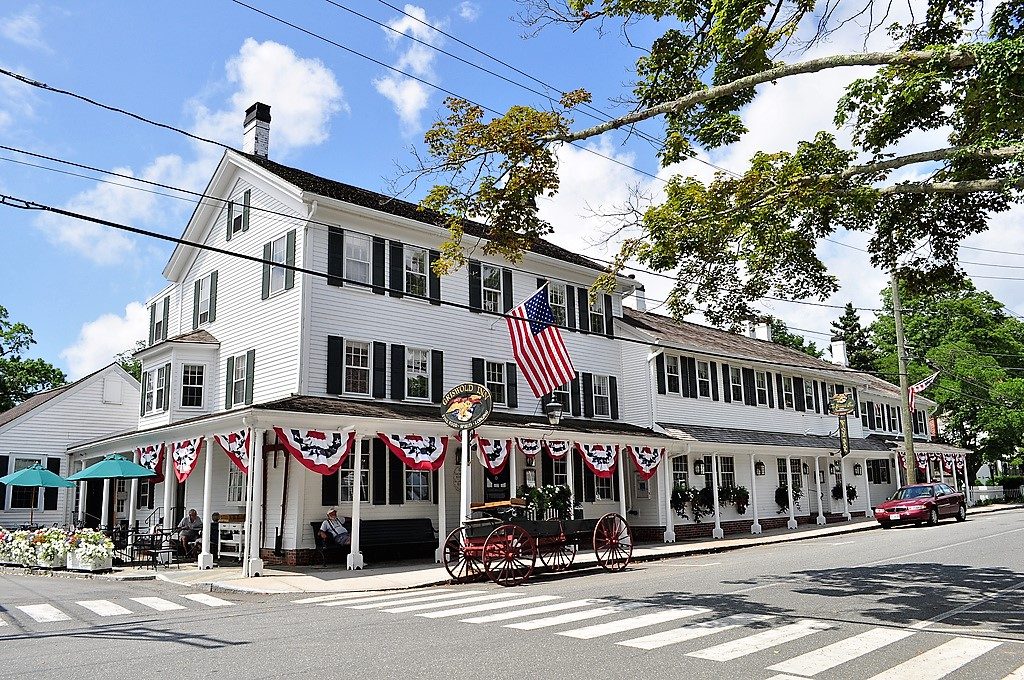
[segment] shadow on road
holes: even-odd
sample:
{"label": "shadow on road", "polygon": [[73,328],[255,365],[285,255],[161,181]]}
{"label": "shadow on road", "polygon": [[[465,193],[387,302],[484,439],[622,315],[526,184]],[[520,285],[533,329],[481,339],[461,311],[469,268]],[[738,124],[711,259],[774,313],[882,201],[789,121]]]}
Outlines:
{"label": "shadow on road", "polygon": [[37,632],[26,632],[9,635],[0,636],[0,643],[7,643],[19,640],[43,640],[49,638],[58,638],[63,639],[74,638],[90,640],[128,640],[140,643],[153,642],[171,643],[198,649],[216,649],[251,644],[244,640],[230,640],[209,635],[191,633],[187,631],[173,630],[164,630],[151,627],[144,622],[128,625],[111,624],[80,629],[64,630],[43,633]]}

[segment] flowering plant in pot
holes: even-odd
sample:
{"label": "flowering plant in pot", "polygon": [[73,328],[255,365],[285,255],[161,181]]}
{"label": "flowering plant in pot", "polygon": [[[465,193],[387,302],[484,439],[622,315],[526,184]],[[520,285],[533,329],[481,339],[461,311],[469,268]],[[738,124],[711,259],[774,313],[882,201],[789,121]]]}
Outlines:
{"label": "flowering plant in pot", "polygon": [[67,554],[67,569],[91,571],[111,569],[114,549],[113,542],[101,532],[87,529],[78,531],[69,538],[69,550]]}
{"label": "flowering plant in pot", "polygon": [[13,536],[13,532],[0,528],[0,564],[11,563],[13,560],[11,553],[14,538]]}
{"label": "flowering plant in pot", "polygon": [[35,549],[36,556],[35,565],[50,568],[64,568],[68,547],[68,541],[67,534],[61,529],[52,527],[38,530],[31,533],[30,540]]}
{"label": "flowering plant in pot", "polygon": [[732,496],[736,509],[739,514],[744,514],[748,506],[749,506],[750,498],[749,490],[743,486],[738,486],[734,488]]}
{"label": "flowering plant in pot", "polygon": [[[848,504],[852,504],[857,499],[857,488],[851,484],[846,485],[847,500]],[[837,482],[832,489],[831,494],[834,500],[841,500],[843,497],[842,482]]]}

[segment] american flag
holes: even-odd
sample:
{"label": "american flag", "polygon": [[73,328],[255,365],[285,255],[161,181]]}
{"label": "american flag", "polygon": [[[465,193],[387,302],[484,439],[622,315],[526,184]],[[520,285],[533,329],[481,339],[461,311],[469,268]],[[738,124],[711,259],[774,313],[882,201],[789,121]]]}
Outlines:
{"label": "american flag", "polygon": [[915,408],[915,402],[916,394],[922,392],[933,384],[938,375],[938,371],[934,374],[918,383],[913,385],[908,388],[908,395],[909,407],[912,413]]}
{"label": "american flag", "polygon": [[514,357],[518,366],[525,376],[534,394],[538,398],[569,382],[577,376],[556,323],[553,312],[547,298],[547,287],[542,287],[518,306],[511,310],[506,318]]}

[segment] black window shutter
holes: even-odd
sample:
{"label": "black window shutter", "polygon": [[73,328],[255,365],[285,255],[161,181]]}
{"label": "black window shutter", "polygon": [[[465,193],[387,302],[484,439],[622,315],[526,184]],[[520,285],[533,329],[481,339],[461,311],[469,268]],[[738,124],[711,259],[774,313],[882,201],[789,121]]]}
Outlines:
{"label": "black window shutter", "polygon": [[388,498],[388,504],[393,505],[400,505],[404,504],[404,491],[405,467],[403,462],[393,455],[387,456],[388,462],[388,477],[389,481]]}
{"label": "black window shutter", "polygon": [[768,404],[769,408],[774,408],[774,387],[773,374],[769,372],[766,375],[766,384],[768,396]]}
{"label": "black window shutter", "polygon": [[[0,476],[5,476],[8,474],[9,460],[9,456],[5,455],[0,455]],[[6,485],[0,482],[0,510],[5,509],[6,499]]]}
{"label": "black window shutter", "polygon": [[856,387],[853,387],[852,390],[855,412],[854,411],[855,416],[860,417],[860,410],[858,392]]}
{"label": "black window shutter", "polygon": [[373,349],[372,364],[373,368],[372,395],[375,398],[386,398],[386,364],[387,360],[386,353],[386,344],[381,342],[372,342]]}
{"label": "black window shutter", "polygon": [[436,404],[442,403],[445,390],[444,377],[444,372],[443,351],[439,350],[431,350],[431,401]]}
{"label": "black window shutter", "polygon": [[873,430],[877,429],[876,425],[875,416],[874,402],[870,401],[867,401],[866,404],[868,419],[868,423],[869,429]]}
{"label": "black window shutter", "polygon": [[165,296],[163,303],[162,322],[163,320],[161,335],[161,340],[166,340],[168,336],[169,309],[170,303],[170,296]]}
{"label": "black window shutter", "polygon": [[341,394],[343,391],[343,372],[344,350],[344,341],[342,337],[336,336],[328,336],[327,341],[327,388],[326,390],[328,394]]}
{"label": "black window shutter", "polygon": [[164,374],[164,383],[165,387],[163,409],[165,411],[169,410],[169,406],[171,399],[172,390],[171,381],[171,363],[166,363],[163,368]]}
{"label": "black window shutter", "polygon": [[209,318],[209,322],[213,323],[216,319],[217,297],[218,271],[216,270],[210,274],[210,297]]}
{"label": "black window shutter", "polygon": [[385,291],[385,263],[386,241],[381,237],[373,237],[371,275],[372,293],[384,295]]}
{"label": "black window shutter", "polygon": [[577,326],[576,303],[576,296],[575,287],[566,284],[566,310],[567,324],[568,328],[575,330]]}
{"label": "black window shutter", "polygon": [[376,437],[372,439],[372,468],[371,472],[372,484],[372,505],[385,505],[387,501],[387,459],[388,453],[385,444],[380,439]]}
{"label": "black window shutter", "polygon": [[432,488],[431,496],[432,500],[435,505],[439,504],[439,494],[438,490],[439,484],[439,474],[438,470],[434,470],[431,474],[431,490]]}
{"label": "black window shutter", "polygon": [[233,405],[233,387],[234,365],[234,357],[232,356],[227,358],[226,366],[227,365],[225,381],[225,409],[231,409]]}
{"label": "black window shutter", "polygon": [[393,344],[391,347],[391,399],[398,400],[404,400],[405,396],[405,372],[406,366],[405,345]]}
{"label": "black window shutter", "polygon": [[192,330],[198,328],[199,324],[199,307],[200,301],[201,279],[197,279],[194,284],[193,311],[193,317]]}
{"label": "black window shutter", "polygon": [[404,291],[404,253],[403,244],[398,241],[389,241],[389,294],[393,297],[403,297]]}
{"label": "black window shutter", "polygon": [[582,287],[577,289],[579,320],[579,330],[586,333],[590,331],[589,312],[589,303],[588,290]]}
{"label": "black window shutter", "polygon": [[262,286],[261,298],[265,300],[269,298],[270,292],[270,262],[272,254],[272,245],[268,243],[263,246]]}
{"label": "black window shutter", "polygon": [[156,341],[155,334],[156,310],[157,304],[155,302],[150,308],[149,336],[149,345],[153,345]]}
{"label": "black window shutter", "polygon": [[777,404],[779,409],[784,409],[785,407],[784,397],[783,376],[780,374],[776,374],[775,377],[777,392]]}
{"label": "black window shutter", "polygon": [[518,382],[517,365],[513,362],[506,362],[506,405],[510,408],[518,408]]}
{"label": "black window shutter", "polygon": [[717,363],[712,361],[710,364],[710,372],[712,396],[713,401],[719,401],[720,397],[719,392],[719,383]]}
{"label": "black window shutter", "polygon": [[548,282],[546,278],[541,277],[537,277],[537,288],[539,289],[545,286]]}
{"label": "black window shutter", "polygon": [[503,310],[506,314],[513,308],[514,304],[513,281],[512,271],[509,269],[502,269],[502,274],[503,280],[502,284],[503,302]]}
{"label": "black window shutter", "polygon": [[249,223],[251,199],[251,190],[246,190],[243,195],[243,218],[242,231],[244,232],[249,230]]}
{"label": "black window shutter", "polygon": [[234,204],[230,200],[227,204],[226,238],[227,241],[230,241],[232,236],[233,210]]}
{"label": "black window shutter", "polygon": [[435,250],[430,250],[428,256],[428,297],[431,304],[436,305],[441,305],[441,279],[435,272],[434,267],[440,256],[439,252]]}
{"label": "black window shutter", "polygon": [[330,226],[328,233],[328,241],[327,258],[328,272],[327,284],[331,286],[342,286],[344,275],[344,230],[338,227]]}
{"label": "black window shutter", "polygon": [[583,476],[584,478],[584,502],[595,502],[596,498],[596,480],[594,475],[589,468],[584,468]]}
{"label": "black window shutter", "polygon": [[731,403],[732,399],[731,392],[731,381],[730,368],[728,364],[724,363],[722,365],[722,381],[724,389],[722,394],[725,402]]}
{"label": "black window shutter", "polygon": [[[57,510],[58,502],[58,487],[45,488],[44,495],[44,510],[49,511]],[[46,468],[48,471],[58,475],[60,474],[61,458],[57,457],[47,457],[46,462]]]}
{"label": "black window shutter", "polygon": [[[294,267],[296,263],[296,230],[290,230],[286,236],[286,264],[290,267]],[[291,268],[285,270],[285,283],[284,287],[286,290],[294,288],[295,271]]]}
{"label": "black window shutter", "polygon": [[744,389],[744,400],[746,405],[757,406],[757,398],[755,384],[755,377],[753,369],[744,367],[742,370],[742,378]]}
{"label": "black window shutter", "polygon": [[[554,470],[553,461],[550,456],[543,452],[538,455],[541,459],[541,486],[553,485],[554,481]],[[572,454],[570,454],[570,463],[572,458]]]}
{"label": "black window shutter", "polygon": [[[821,398],[823,404],[828,404],[829,400],[827,388],[827,384],[823,380],[820,385],[821,391]],[[826,408],[827,411],[827,405]]]}
{"label": "black window shutter", "polygon": [[805,402],[804,383],[803,378],[797,377],[793,377],[794,391],[794,401],[796,410],[802,412],[806,410]]}
{"label": "black window shutter", "polygon": [[570,411],[571,415],[576,417],[580,416],[581,393],[580,384],[580,378],[578,373],[577,377],[572,379],[570,383]]}
{"label": "black window shutter", "polygon": [[469,303],[470,311],[478,313],[482,311],[482,279],[481,266],[479,262],[471,260],[468,267],[469,285]]}
{"label": "black window shutter", "polygon": [[821,413],[820,402],[819,384],[817,380],[813,381],[814,404],[814,408],[816,413]]}
{"label": "black window shutter", "polygon": [[481,385],[485,383],[485,363],[483,358],[472,358],[472,378],[473,382]]}
{"label": "black window shutter", "polygon": [[695,358],[691,357],[685,357],[686,368],[688,397],[697,398],[698,396],[697,371]]}
{"label": "black window shutter", "polygon": [[246,352],[246,369],[245,392],[245,404],[250,406],[253,402],[254,378],[254,372],[255,350],[251,349]]}
{"label": "black window shutter", "polygon": [[339,498],[339,474],[337,471],[330,475],[322,475],[321,505],[327,507],[337,506]]}
{"label": "black window shutter", "polygon": [[567,456],[567,465],[574,465],[573,483],[574,505],[581,502],[584,498],[584,475],[585,468],[582,457],[574,455],[574,452],[570,452]]}
{"label": "black window shutter", "polygon": [[608,381],[609,379],[610,404],[611,417],[614,421],[619,419],[619,395],[617,385],[617,379],[613,376],[609,376]]}
{"label": "black window shutter", "polygon": [[594,415],[593,374],[589,373],[582,373],[583,400],[583,413],[585,417],[592,418]]}
{"label": "black window shutter", "polygon": [[614,322],[612,302],[612,297],[608,294],[603,294],[603,298],[605,321],[605,335],[608,337],[614,337],[613,322]]}
{"label": "black window shutter", "polygon": [[620,501],[620,491],[618,481],[618,476],[620,472],[621,466],[617,466],[613,473],[612,479],[611,479],[613,494],[613,501]]}
{"label": "black window shutter", "polygon": [[664,353],[659,353],[656,357],[655,361],[656,367],[657,392],[660,394],[667,394],[666,377],[666,365]]}

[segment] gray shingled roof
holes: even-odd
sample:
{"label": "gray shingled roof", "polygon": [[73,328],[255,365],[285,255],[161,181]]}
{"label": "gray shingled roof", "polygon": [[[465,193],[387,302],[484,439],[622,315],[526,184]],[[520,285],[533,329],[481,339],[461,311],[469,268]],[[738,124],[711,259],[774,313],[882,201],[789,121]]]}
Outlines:
{"label": "gray shingled roof", "polygon": [[219,340],[206,330],[199,329],[190,331],[149,346],[135,352],[132,356],[138,356],[138,355],[168,343],[216,344],[219,344]]}
{"label": "gray shingled roof", "polygon": [[[659,423],[670,434],[679,439],[709,443],[746,444],[750,445],[826,449],[835,452],[839,452],[839,441],[837,437],[748,430],[698,425]],[[850,438],[850,450],[887,452],[891,450],[883,440],[869,438]]]}

